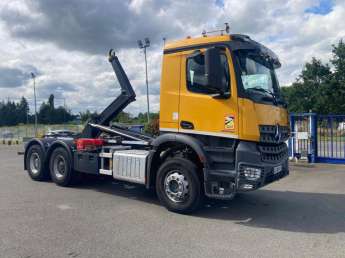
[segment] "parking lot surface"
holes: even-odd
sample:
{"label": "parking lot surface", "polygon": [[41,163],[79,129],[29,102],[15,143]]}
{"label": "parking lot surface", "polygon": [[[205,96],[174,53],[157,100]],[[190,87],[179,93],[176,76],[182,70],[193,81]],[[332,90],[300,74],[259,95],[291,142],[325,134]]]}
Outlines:
{"label": "parking lot surface", "polygon": [[61,188],[50,182],[33,182],[23,169],[23,156],[17,156],[20,147],[0,145],[0,257],[175,257],[345,257],[345,166],[317,165],[313,167],[292,166],[290,176],[257,191],[239,195],[234,200],[226,202],[214,201],[207,201],[202,209],[192,215],[180,215],[169,212],[160,205],[155,195],[138,186],[102,179],[90,178],[78,186],[71,188]]}

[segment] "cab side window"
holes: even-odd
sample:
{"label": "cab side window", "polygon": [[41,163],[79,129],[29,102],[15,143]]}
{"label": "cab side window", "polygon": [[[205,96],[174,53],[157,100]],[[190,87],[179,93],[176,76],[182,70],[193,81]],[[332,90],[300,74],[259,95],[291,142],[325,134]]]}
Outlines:
{"label": "cab side window", "polygon": [[[205,74],[205,68],[204,55],[196,55],[191,57],[187,58],[187,89],[192,92],[204,94],[210,94],[215,93],[207,87],[207,80]],[[225,84],[226,85],[230,86],[230,76],[229,67],[226,55],[222,53],[221,58],[221,63],[223,68],[222,79]]]}

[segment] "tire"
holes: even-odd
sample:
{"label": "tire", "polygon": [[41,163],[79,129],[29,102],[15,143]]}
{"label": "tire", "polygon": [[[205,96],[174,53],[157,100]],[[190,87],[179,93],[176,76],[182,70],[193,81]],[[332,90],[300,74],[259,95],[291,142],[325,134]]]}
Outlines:
{"label": "tire", "polygon": [[173,158],[164,162],[159,169],[157,173],[156,184],[156,192],[161,203],[169,210],[178,213],[187,214],[196,210],[202,202],[204,196],[201,181],[198,172],[200,172],[195,164],[184,158]]}
{"label": "tire", "polygon": [[32,179],[36,181],[41,181],[45,180],[49,178],[49,172],[46,168],[45,164],[44,163],[44,154],[40,146],[36,144],[31,146],[30,146],[27,153],[25,163],[26,161],[26,166],[28,173],[31,178]]}
{"label": "tire", "polygon": [[68,152],[65,148],[61,147],[59,147],[54,150],[53,151],[50,157],[49,167],[50,169],[50,174],[51,178],[57,185],[62,186],[69,186],[75,183],[75,179],[77,176],[77,172],[73,171],[71,164],[71,159]]}

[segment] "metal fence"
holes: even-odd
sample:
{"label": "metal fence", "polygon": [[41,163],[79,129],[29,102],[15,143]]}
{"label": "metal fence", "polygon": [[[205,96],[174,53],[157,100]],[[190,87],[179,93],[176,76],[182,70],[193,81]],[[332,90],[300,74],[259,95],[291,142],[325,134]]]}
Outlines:
{"label": "metal fence", "polygon": [[[0,141],[9,140],[18,140],[22,141],[24,139],[35,137],[35,126],[32,124],[28,124],[26,125],[10,126],[0,127]],[[47,133],[51,131],[58,130],[70,130],[75,132],[79,132],[83,129],[83,125],[75,124],[68,124],[62,125],[64,124],[50,125],[45,125],[39,124],[37,128],[37,136],[42,136]]]}
{"label": "metal fence", "polygon": [[[0,127],[0,143],[6,144],[9,142],[24,142],[31,138],[35,137],[35,126],[32,124],[28,124],[26,125],[10,126]],[[37,136],[40,137],[52,131],[59,130],[67,130],[72,131],[78,133],[82,131],[85,125],[81,124],[65,124],[47,125],[39,124],[37,130]],[[140,124],[131,125],[129,124],[120,124],[126,127],[130,130],[137,132],[144,132],[144,125]]]}
{"label": "metal fence", "polygon": [[310,117],[306,114],[295,114],[290,116],[290,120],[291,136],[289,143],[290,149],[290,154],[295,157],[300,158],[306,158],[309,156],[307,155],[311,153],[311,140],[309,136],[310,134],[310,127],[311,129],[310,122]]}
{"label": "metal fence", "polygon": [[317,151],[318,160],[321,161],[327,162],[331,161],[335,163],[345,163],[345,115],[318,115],[317,118],[317,137],[318,153]]}
{"label": "metal fence", "polygon": [[290,156],[296,158],[303,158],[307,159],[311,162],[321,162],[345,164],[345,115],[320,115],[313,113],[305,113],[301,114],[291,114],[290,119],[291,137],[289,141],[289,146]]}

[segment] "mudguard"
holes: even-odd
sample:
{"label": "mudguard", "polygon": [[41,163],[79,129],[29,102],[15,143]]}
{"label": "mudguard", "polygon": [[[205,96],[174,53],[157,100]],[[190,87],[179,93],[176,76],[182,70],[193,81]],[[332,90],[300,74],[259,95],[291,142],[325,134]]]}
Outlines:
{"label": "mudguard", "polygon": [[165,144],[173,143],[174,144],[179,143],[184,144],[188,146],[194,150],[197,154],[204,167],[208,167],[209,162],[208,161],[207,156],[203,148],[203,143],[197,139],[185,134],[166,133],[157,137],[152,143],[153,149],[149,152],[151,152],[148,158],[147,169],[147,179],[146,186],[148,189],[155,186],[153,184],[154,181],[153,176],[155,172],[158,168],[158,166],[154,164],[154,162],[159,154],[157,152],[158,149]]}
{"label": "mudguard", "polygon": [[152,144],[155,150],[156,149],[163,144],[170,142],[176,143],[180,143],[185,144],[191,147],[197,154],[201,162],[203,163],[204,167],[208,167],[208,163],[207,156],[203,148],[203,143],[197,139],[188,135],[184,134],[167,133],[157,137],[152,143]]}
{"label": "mudguard", "polygon": [[[49,161],[49,158],[52,152],[56,147],[61,146],[65,148],[68,152],[70,156],[71,160],[73,160],[72,150],[74,145],[74,140],[72,139],[68,139],[48,138],[34,138],[25,144],[24,159],[24,169],[27,170],[27,168],[25,162],[29,148],[33,145],[38,145],[41,147],[43,155],[44,164],[47,165]],[[73,167],[73,162],[72,165]]]}

